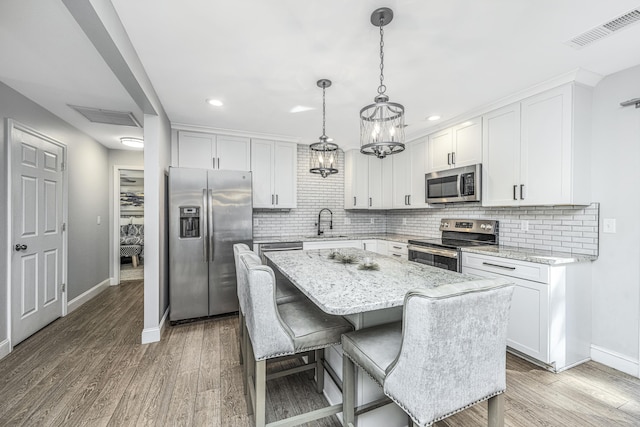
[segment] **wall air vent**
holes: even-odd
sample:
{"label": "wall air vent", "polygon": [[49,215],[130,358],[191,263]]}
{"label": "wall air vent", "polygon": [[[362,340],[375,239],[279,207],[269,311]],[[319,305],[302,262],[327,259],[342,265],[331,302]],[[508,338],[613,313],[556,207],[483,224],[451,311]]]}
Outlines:
{"label": "wall air vent", "polygon": [[98,123],[116,125],[124,126],[141,127],[140,123],[136,119],[132,112],[128,112],[114,111],[94,108],[71,105],[67,105],[70,107],[85,117],[85,118],[94,123]]}
{"label": "wall air vent", "polygon": [[580,49],[612,34],[615,32],[627,27],[640,21],[640,8],[636,8],[605,23],[589,30],[569,40],[565,43],[577,49]]}

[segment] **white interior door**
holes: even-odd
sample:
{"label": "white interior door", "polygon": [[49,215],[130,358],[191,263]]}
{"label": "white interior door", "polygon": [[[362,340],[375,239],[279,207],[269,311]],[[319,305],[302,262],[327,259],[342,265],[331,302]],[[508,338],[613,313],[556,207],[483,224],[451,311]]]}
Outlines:
{"label": "white interior door", "polygon": [[12,345],[17,344],[63,314],[62,284],[64,271],[63,230],[63,172],[64,148],[48,138],[28,129],[11,126],[11,139],[12,225],[11,304]]}

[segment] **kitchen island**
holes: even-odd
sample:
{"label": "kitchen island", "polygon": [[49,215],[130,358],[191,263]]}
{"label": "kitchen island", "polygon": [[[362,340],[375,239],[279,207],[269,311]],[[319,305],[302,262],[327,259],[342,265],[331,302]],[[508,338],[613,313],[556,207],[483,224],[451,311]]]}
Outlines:
{"label": "kitchen island", "polygon": [[[404,296],[411,289],[429,288],[469,281],[511,283],[506,279],[480,279],[476,276],[458,273],[354,248],[345,248],[337,250],[331,249],[319,250],[274,252],[265,254],[269,265],[278,270],[320,308],[327,313],[344,316],[358,329],[401,320]],[[362,415],[358,420],[358,427],[392,426],[407,426],[407,415],[396,405],[387,405]],[[356,400],[358,406],[374,401],[384,396],[382,390],[371,378],[359,371],[357,375]],[[327,349],[324,356],[327,362],[341,380],[342,374],[342,353],[340,344]],[[325,396],[331,404],[341,403],[342,394],[325,372]],[[366,258],[377,265],[378,269],[361,269]],[[356,262],[342,263],[344,257],[351,257]]]}

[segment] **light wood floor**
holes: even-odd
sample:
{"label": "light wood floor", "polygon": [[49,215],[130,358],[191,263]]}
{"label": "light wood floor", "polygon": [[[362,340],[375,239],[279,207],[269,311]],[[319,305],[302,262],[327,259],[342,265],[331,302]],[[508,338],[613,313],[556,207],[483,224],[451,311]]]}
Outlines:
{"label": "light wood floor", "polygon": [[[110,288],[65,318],[60,319],[17,346],[11,354],[0,361],[0,425],[131,426],[147,425],[188,426],[249,426],[251,422],[246,409],[238,361],[236,316],[165,328],[161,342],[142,346],[140,342],[142,326],[142,281]],[[587,363],[560,374],[548,373],[509,354],[507,366],[506,426],[594,426],[640,426],[640,380],[593,362]],[[279,419],[324,404],[305,374],[268,382],[268,420]],[[486,403],[478,405],[437,424],[437,426],[486,426]],[[336,417],[308,425],[317,426],[340,426]]]}

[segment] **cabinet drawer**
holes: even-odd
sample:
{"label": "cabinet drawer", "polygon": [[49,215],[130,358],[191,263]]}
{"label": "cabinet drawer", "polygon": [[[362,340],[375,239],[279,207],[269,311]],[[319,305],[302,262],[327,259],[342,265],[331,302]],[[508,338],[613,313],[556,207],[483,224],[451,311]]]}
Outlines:
{"label": "cabinet drawer", "polygon": [[408,253],[407,244],[395,242],[388,242],[387,247],[387,252],[389,256],[396,258],[400,258],[408,261]]}
{"label": "cabinet drawer", "polygon": [[462,252],[462,266],[481,270],[497,274],[543,283],[549,283],[549,266],[541,264],[518,261],[505,258],[481,255]]}
{"label": "cabinet drawer", "polygon": [[408,255],[408,253],[407,244],[394,242],[388,242],[387,249],[389,253],[396,253],[404,255]]}

